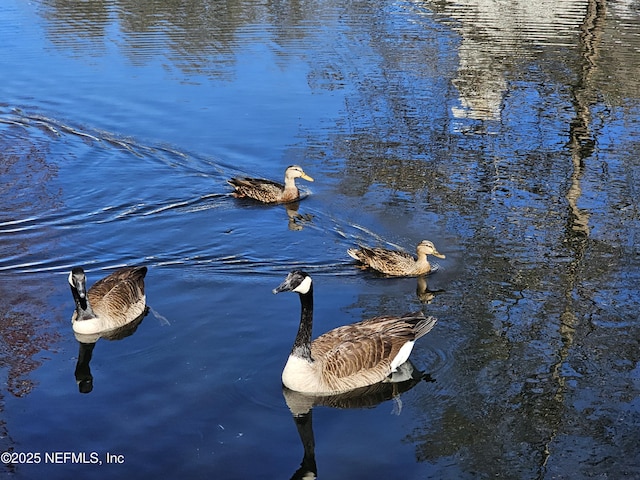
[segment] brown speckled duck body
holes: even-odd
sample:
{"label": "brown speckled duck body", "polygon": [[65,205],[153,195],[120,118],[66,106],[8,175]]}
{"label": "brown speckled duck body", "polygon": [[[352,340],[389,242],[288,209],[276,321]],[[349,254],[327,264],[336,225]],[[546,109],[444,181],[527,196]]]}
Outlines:
{"label": "brown speckled duck body", "polygon": [[349,249],[347,252],[351,257],[357,260],[367,267],[390,276],[415,276],[426,275],[432,271],[432,267],[427,258],[428,254],[441,258],[445,258],[445,255],[439,253],[432,242],[428,240],[423,240],[416,247],[417,259],[408,253],[401,251],[382,248],[370,248],[365,246]]}
{"label": "brown speckled duck body", "polygon": [[312,182],[315,180],[305,173],[301,167],[297,165],[292,165],[285,170],[284,185],[280,183],[266,179],[246,177],[237,177],[227,181],[234,189],[233,195],[237,198],[250,198],[268,204],[294,202],[300,198],[300,194],[295,182],[296,177]]}

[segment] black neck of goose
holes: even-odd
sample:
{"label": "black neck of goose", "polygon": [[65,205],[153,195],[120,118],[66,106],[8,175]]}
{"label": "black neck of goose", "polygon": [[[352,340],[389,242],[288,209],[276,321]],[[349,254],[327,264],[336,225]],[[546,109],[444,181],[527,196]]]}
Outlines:
{"label": "black neck of goose", "polygon": [[[294,416],[294,420],[304,449],[304,455],[299,469],[293,475],[292,480],[295,479],[316,478],[317,472],[317,468],[315,456],[315,445],[312,422],[312,409],[308,412],[298,416]],[[312,472],[313,476],[308,475]]]}
{"label": "black neck of goose", "polygon": [[299,294],[301,305],[301,316],[299,328],[295,339],[291,354],[298,357],[312,361],[311,352],[311,342],[313,318],[313,285],[306,294],[300,293]]}
{"label": "black neck of goose", "polygon": [[75,302],[77,315],[77,320],[83,320],[92,318],[96,317],[88,301],[87,297],[81,298],[76,288],[71,287],[72,294]]}

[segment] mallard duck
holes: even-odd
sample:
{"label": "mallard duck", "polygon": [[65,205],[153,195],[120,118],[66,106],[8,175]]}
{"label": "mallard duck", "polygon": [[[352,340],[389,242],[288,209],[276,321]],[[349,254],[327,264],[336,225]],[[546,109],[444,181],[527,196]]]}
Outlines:
{"label": "mallard duck", "polygon": [[121,327],[135,320],[146,313],[146,302],[144,280],[148,268],[144,266],[133,266],[121,268],[97,282],[87,291],[86,286],[86,278],[84,270],[80,267],[73,268],[68,278],[76,308],[72,318],[72,326],[75,333],[80,334],[93,334],[110,330]]}
{"label": "mallard duck", "polygon": [[313,316],[313,287],[311,277],[303,271],[293,270],[286,278],[272,293],[288,291],[299,293],[301,305],[301,316],[299,328],[290,355],[282,373],[283,386],[295,391],[312,394],[335,394],[374,384],[385,379],[407,361],[411,352],[415,341],[430,331],[436,323],[436,318],[426,316],[421,312],[411,313],[400,316],[380,316],[334,329],[311,341]]}
{"label": "mallard duck", "polygon": [[314,179],[305,173],[301,167],[297,165],[292,165],[287,168],[285,172],[284,185],[270,180],[258,178],[240,177],[233,178],[227,182],[236,189],[232,194],[237,198],[241,198],[248,197],[264,203],[283,203],[295,201],[300,197],[299,191],[295,183],[295,178],[302,178],[313,183]]}
{"label": "mallard duck", "polygon": [[359,261],[365,266],[391,276],[415,276],[424,275],[430,273],[432,269],[431,264],[428,262],[427,255],[432,255],[444,259],[445,255],[439,253],[432,242],[427,240],[423,240],[416,246],[417,260],[413,256],[406,252],[381,248],[371,248],[363,246],[346,250],[348,255]]}

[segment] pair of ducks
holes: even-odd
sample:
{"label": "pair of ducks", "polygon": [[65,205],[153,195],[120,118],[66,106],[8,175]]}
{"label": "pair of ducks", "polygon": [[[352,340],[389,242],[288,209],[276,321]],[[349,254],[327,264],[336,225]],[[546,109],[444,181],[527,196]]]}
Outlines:
{"label": "pair of ducks", "polygon": [[[295,269],[273,290],[274,294],[287,291],[298,293],[301,304],[301,315],[299,327],[292,349],[282,373],[282,382],[290,390],[313,395],[332,395],[385,381],[407,361],[415,342],[430,331],[436,323],[436,318],[425,316],[423,312],[410,313],[400,316],[380,316],[336,328],[324,334],[312,341],[313,305],[313,283],[309,274]],[[86,287],[86,275],[81,267],[75,267],[70,273],[68,279],[76,307],[72,320],[73,330],[79,334],[94,334],[119,328],[138,318],[146,312],[144,281],[147,270],[145,266],[134,266],[120,269],[97,282],[88,291]],[[366,267],[394,276],[413,276],[424,275],[432,271],[426,255],[444,258],[430,241],[424,240],[417,247],[417,261],[408,253],[380,248],[361,247],[348,250],[348,254]],[[228,182],[235,187],[235,197],[248,197],[267,203],[280,203],[297,200],[300,196],[294,180],[298,178],[314,181],[298,165],[287,167],[284,186],[269,180],[250,178],[234,178]]]}
{"label": "pair of ducks", "polygon": [[[346,252],[353,258],[359,261],[364,265],[384,274],[394,276],[416,276],[425,275],[431,272],[431,266],[427,259],[428,254],[441,258],[446,257],[438,252],[432,242],[424,239],[417,247],[417,260],[407,253],[380,248],[370,248],[362,246],[356,249],[350,249]],[[237,198],[249,198],[263,203],[272,204],[293,202],[300,198],[300,194],[295,182],[298,177],[311,182],[315,180],[305,173],[300,165],[292,165],[285,170],[284,185],[267,179],[244,177],[237,177],[227,181],[234,189],[233,195]]]}

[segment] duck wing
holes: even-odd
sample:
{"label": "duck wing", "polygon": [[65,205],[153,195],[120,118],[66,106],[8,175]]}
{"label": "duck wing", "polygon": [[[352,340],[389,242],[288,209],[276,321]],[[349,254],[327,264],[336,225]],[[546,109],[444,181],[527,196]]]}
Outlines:
{"label": "duck wing", "polygon": [[228,183],[234,187],[236,196],[239,197],[248,197],[265,202],[276,202],[281,197],[285,187],[280,183],[266,179],[245,177],[237,177],[227,181]]}
{"label": "duck wing", "polygon": [[415,260],[412,255],[406,252],[386,249],[384,248],[371,248],[362,246],[357,249],[352,249],[348,250],[348,254],[353,258],[370,267],[383,273],[396,274],[402,274],[412,269],[415,265]]}

